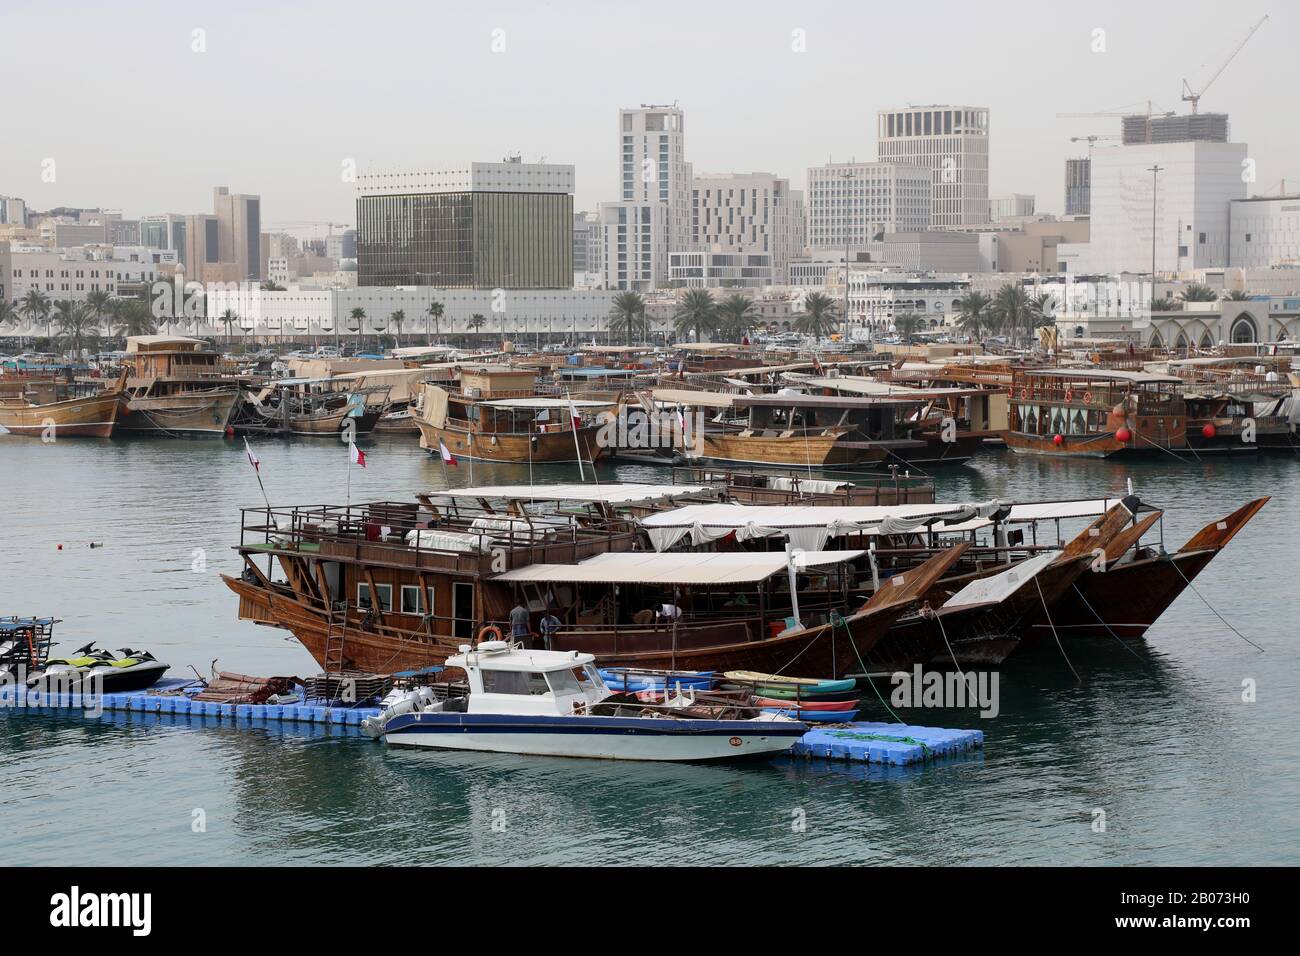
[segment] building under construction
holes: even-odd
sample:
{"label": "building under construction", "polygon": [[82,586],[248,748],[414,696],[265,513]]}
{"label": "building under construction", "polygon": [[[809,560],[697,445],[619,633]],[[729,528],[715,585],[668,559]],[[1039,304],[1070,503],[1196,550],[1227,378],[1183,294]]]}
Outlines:
{"label": "building under construction", "polygon": [[1149,143],[1159,144],[1198,141],[1213,142],[1228,142],[1229,127],[1227,113],[1198,113],[1198,114],[1149,116],[1145,114],[1128,115],[1122,118],[1122,142],[1126,145]]}

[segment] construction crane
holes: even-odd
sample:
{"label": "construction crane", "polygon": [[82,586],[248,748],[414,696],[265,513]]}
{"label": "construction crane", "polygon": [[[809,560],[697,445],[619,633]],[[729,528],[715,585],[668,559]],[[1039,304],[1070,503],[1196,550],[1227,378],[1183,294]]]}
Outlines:
{"label": "construction crane", "polygon": [[1193,91],[1185,77],[1182,82],[1182,100],[1191,103],[1191,114],[1196,115],[1198,111],[1199,100],[1203,95],[1224,71],[1245,45],[1269,18],[1267,14],[1254,24],[1219,67],[1202,87],[1199,92]]}
{"label": "construction crane", "polygon": [[1096,141],[1121,139],[1118,135],[1094,135],[1070,137],[1070,142],[1075,142],[1086,141],[1088,144],[1088,150],[1089,158],[1091,158],[1094,145]]}
{"label": "construction crane", "polygon": [[[1129,109],[1129,110],[1071,113],[1057,113],[1056,118],[1080,118],[1123,117],[1143,115],[1143,111]],[[1146,117],[1145,132],[1145,142],[1150,143],[1152,139],[1152,117],[1157,116],[1175,116],[1174,111],[1156,112],[1151,100],[1145,101],[1146,108],[1144,112]]]}
{"label": "construction crane", "polygon": [[329,236],[333,237],[335,228],[346,230],[350,228],[349,224],[320,221],[301,221],[299,222],[288,222],[269,224],[266,228],[270,230],[287,230],[302,229],[313,227],[326,226],[329,230]]}

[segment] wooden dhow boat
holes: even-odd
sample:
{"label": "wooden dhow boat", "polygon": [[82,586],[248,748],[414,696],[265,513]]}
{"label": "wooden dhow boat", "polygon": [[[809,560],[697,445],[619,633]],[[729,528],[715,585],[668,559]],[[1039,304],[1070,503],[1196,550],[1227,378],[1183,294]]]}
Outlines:
{"label": "wooden dhow boat", "polygon": [[[242,575],[224,580],[240,597],[240,618],[289,630],[326,670],[353,669],[382,673],[438,665],[461,644],[509,620],[511,605],[525,595],[538,623],[549,606],[563,614],[563,646],[596,655],[605,664],[775,671],[801,650],[819,669],[848,666],[852,648],[824,626],[803,627],[789,585],[791,575],[825,574],[839,582],[817,597],[798,595],[805,620],[813,613],[830,625],[832,605],[849,582],[848,564],[863,559],[865,551],[809,553],[793,564],[787,553],[694,555],[637,553],[647,539],[634,520],[593,509],[583,513],[570,506],[550,514],[487,512],[441,507],[429,497],[425,504],[382,502],[350,507],[328,506],[244,510],[240,552],[245,564]],[[960,555],[964,545],[922,564],[917,576],[904,576],[833,627],[847,626],[857,640],[876,639],[915,597],[928,591]],[[970,505],[908,506],[917,521],[971,516]],[[758,607],[732,602],[738,579],[756,587]],[[618,586],[628,596],[638,586],[646,588],[636,604],[607,597]],[[624,486],[591,488],[589,500],[600,501]],[[684,604],[692,609],[690,616],[663,611]],[[874,520],[887,519],[890,509],[873,509]]]}
{"label": "wooden dhow boat", "polygon": [[1151,523],[1136,525],[1106,548],[1105,562],[1081,575],[1053,609],[1052,621],[1036,624],[1036,631],[1046,634],[1053,629],[1058,636],[1141,638],[1186,588],[1271,499],[1267,496],[1250,501],[1223,518],[1206,525],[1175,552],[1169,553],[1158,545],[1142,545],[1139,540]]}
{"label": "wooden dhow boat", "polygon": [[43,382],[38,386],[21,378],[0,381],[0,427],[12,434],[31,437],[45,437],[55,439],[67,437],[93,437],[106,438],[112,435],[118,418],[120,401],[125,392],[126,376],[124,372],[114,384],[101,388],[99,384]]}
{"label": "wooden dhow boat", "polygon": [[202,340],[177,336],[148,335],[127,337],[126,364],[128,375],[117,427],[119,433],[178,435],[225,435],[240,397],[241,383],[234,375],[234,367],[225,362],[220,353],[205,348]]}
{"label": "wooden dhow boat", "polygon": [[595,462],[605,453],[605,445],[598,438],[602,426],[594,417],[597,412],[612,406],[607,402],[544,396],[500,398],[482,400],[455,396],[436,386],[426,386],[423,411],[416,421],[421,434],[420,446],[437,457],[445,451],[456,459],[510,463]]}
{"label": "wooden dhow boat", "polygon": [[1171,375],[1112,369],[1054,368],[1016,370],[1012,378],[1010,423],[1005,442],[1015,453],[1073,457],[1110,458],[1175,453],[1187,448],[1187,410],[1182,391],[1183,380]]}

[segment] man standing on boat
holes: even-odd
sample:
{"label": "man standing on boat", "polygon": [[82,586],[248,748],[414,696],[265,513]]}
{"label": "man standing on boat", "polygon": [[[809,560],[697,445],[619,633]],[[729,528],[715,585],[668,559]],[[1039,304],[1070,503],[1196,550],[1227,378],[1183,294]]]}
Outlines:
{"label": "man standing on boat", "polygon": [[520,599],[510,613],[511,641],[524,641],[531,636],[530,612]]}
{"label": "man standing on boat", "polygon": [[538,625],[543,639],[543,647],[547,650],[553,650],[554,636],[562,626],[562,622],[554,613],[554,608],[548,608],[547,612]]}

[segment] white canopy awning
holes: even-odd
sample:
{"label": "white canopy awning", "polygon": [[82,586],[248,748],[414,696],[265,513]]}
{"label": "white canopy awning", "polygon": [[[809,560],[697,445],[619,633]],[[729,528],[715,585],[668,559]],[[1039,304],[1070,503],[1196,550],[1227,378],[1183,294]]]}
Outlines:
{"label": "white canopy awning", "polygon": [[[596,583],[704,585],[754,583],[786,571],[787,559],[784,552],[663,554],[647,552],[604,553],[576,564],[534,564],[502,573],[494,581],[521,583]],[[822,567],[852,560],[864,554],[864,550],[794,552],[795,568]]]}
{"label": "white canopy awning", "polygon": [[[1083,499],[1017,504],[1011,506],[1009,514],[1003,521],[1008,524],[1025,524],[1043,521],[1099,517],[1124,499],[1118,496],[1099,499]],[[987,518],[981,517],[954,523],[942,522],[934,526],[934,530],[943,533],[970,531],[989,526],[992,522]],[[1150,510],[1149,506],[1140,506],[1139,510]]]}
{"label": "white canopy awning", "polygon": [[999,603],[1012,595],[1027,582],[1031,581],[1061,555],[1062,551],[1054,550],[1036,555],[997,574],[973,581],[957,592],[941,606],[945,610],[982,604]]}
{"label": "white canopy awning", "polygon": [[527,398],[512,398],[482,401],[477,404],[500,408],[540,409],[561,408],[567,408],[571,404],[576,408],[589,408],[608,407],[617,403],[591,400],[573,400],[566,398],[536,397]]}
{"label": "white canopy awning", "polygon": [[899,534],[911,532],[942,517],[957,522],[990,516],[1001,506],[997,501],[980,504],[906,504],[887,506],[757,506],[734,504],[712,504],[692,505],[648,516],[640,520],[657,551],[665,551],[690,534],[693,544],[703,544],[734,533],[740,542],[755,537],[788,536],[792,547],[819,551],[832,536],[851,534]]}

